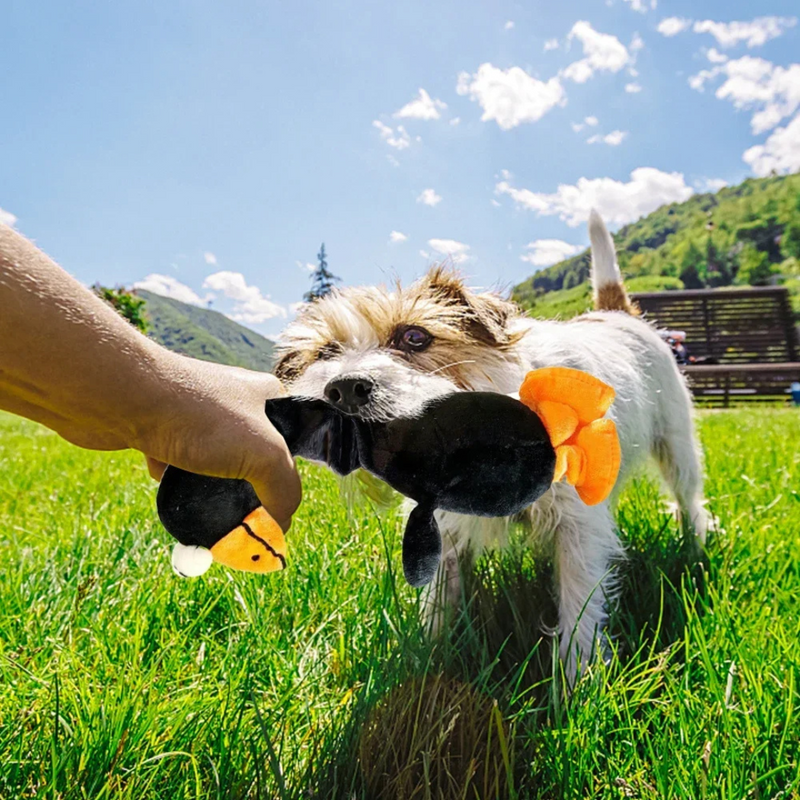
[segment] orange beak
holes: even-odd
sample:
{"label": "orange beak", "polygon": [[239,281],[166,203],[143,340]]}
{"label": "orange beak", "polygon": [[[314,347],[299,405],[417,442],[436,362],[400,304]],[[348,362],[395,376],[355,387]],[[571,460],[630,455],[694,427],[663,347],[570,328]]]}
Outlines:
{"label": "orange beak", "polygon": [[234,569],[262,574],[285,569],[287,548],[283,531],[263,507],[259,507],[245,518],[242,523],[227,534],[210,549],[214,561]]}

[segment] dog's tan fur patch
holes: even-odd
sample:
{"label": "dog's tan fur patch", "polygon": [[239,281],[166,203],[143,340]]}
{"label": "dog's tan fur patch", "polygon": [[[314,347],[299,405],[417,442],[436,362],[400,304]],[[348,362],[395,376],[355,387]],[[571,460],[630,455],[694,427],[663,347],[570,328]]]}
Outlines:
{"label": "dog's tan fur patch", "polygon": [[607,311],[622,311],[634,316],[640,315],[640,309],[636,304],[631,302],[623,285],[616,283],[607,283],[595,290],[594,297],[594,305],[596,310]]}

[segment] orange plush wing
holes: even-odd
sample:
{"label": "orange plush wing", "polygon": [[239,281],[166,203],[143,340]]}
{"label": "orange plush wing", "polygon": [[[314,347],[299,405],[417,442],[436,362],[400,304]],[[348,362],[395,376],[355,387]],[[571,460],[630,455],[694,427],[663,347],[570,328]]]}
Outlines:
{"label": "orange plush wing", "polygon": [[594,421],[576,433],[576,445],[585,455],[586,467],[581,481],[574,484],[581,499],[588,505],[596,505],[605,500],[613,489],[618,476],[621,460],[621,452],[615,422],[605,418]]}
{"label": "orange plush wing", "polygon": [[588,505],[595,505],[606,499],[614,487],[619,472],[621,456],[617,431],[613,420],[603,418],[615,397],[614,389],[588,373],[564,367],[552,367],[532,371],[527,374],[520,390],[520,400],[539,416],[547,430],[556,453],[555,481],[563,479],[575,486],[580,497]]}
{"label": "orange plush wing", "polygon": [[587,373],[573,369],[561,367],[549,367],[528,372],[520,390],[520,400],[531,408],[546,401],[559,403],[570,407],[575,413],[581,423],[586,424],[600,418],[608,411],[615,396],[614,388]]}

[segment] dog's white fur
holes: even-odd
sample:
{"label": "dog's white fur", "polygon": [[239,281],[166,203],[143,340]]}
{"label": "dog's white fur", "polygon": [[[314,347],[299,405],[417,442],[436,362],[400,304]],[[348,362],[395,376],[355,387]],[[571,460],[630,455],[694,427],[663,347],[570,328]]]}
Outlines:
{"label": "dog's white fur", "polygon": [[[705,541],[707,522],[703,496],[701,463],[693,428],[691,398],[669,348],[649,324],[623,311],[594,311],[569,322],[543,321],[512,314],[505,322],[505,345],[449,342],[455,364],[421,368],[387,348],[386,337],[373,311],[364,311],[362,290],[345,290],[325,300],[323,308],[310,309],[286,330],[283,341],[285,364],[319,344],[322,326],[338,331],[335,353],[322,360],[303,360],[288,377],[292,394],[321,398],[328,381],[342,376],[369,377],[375,384],[372,401],[361,414],[380,420],[414,413],[430,399],[462,388],[516,394],[528,370],[548,366],[566,366],[586,371],[615,387],[616,398],[609,415],[616,421],[622,448],[622,468],[615,493],[648,457],[654,456],[686,522],[694,527],[700,543]],[[611,511],[614,499],[594,507],[583,505],[572,486],[557,483],[523,515],[530,524],[532,542],[553,555],[559,613],[558,629],[560,653],[569,675],[574,675],[592,654],[607,618],[607,604],[614,588],[612,566],[624,555]],[[442,607],[454,606],[461,598],[459,556],[468,550],[477,555],[484,547],[506,543],[509,519],[478,518],[437,511],[445,548],[437,578],[425,593],[426,614],[435,629],[443,623]],[[606,307],[628,307],[612,240],[599,216],[593,212],[589,224],[596,305],[603,306],[603,296],[615,298]],[[453,316],[453,309],[434,294],[431,308],[424,307],[425,295],[417,289],[407,313]],[[384,295],[395,305],[404,302],[403,289]],[[476,301],[490,296],[474,295]]]}

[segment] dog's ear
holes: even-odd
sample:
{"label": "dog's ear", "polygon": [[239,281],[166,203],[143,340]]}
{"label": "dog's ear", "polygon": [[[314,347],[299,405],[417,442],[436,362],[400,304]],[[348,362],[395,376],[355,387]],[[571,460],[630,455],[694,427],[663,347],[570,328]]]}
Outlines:
{"label": "dog's ear", "polygon": [[445,265],[440,265],[430,270],[425,278],[427,292],[436,300],[451,306],[456,306],[461,310],[464,328],[473,339],[495,346],[508,346],[514,339],[509,332],[509,322],[520,313],[515,304],[493,293],[475,293],[465,287],[462,276],[454,269]]}
{"label": "dog's ear", "polygon": [[273,374],[285,385],[290,384],[299,377],[308,365],[307,357],[301,352],[296,350],[291,350],[284,353],[279,359],[273,370]]}

